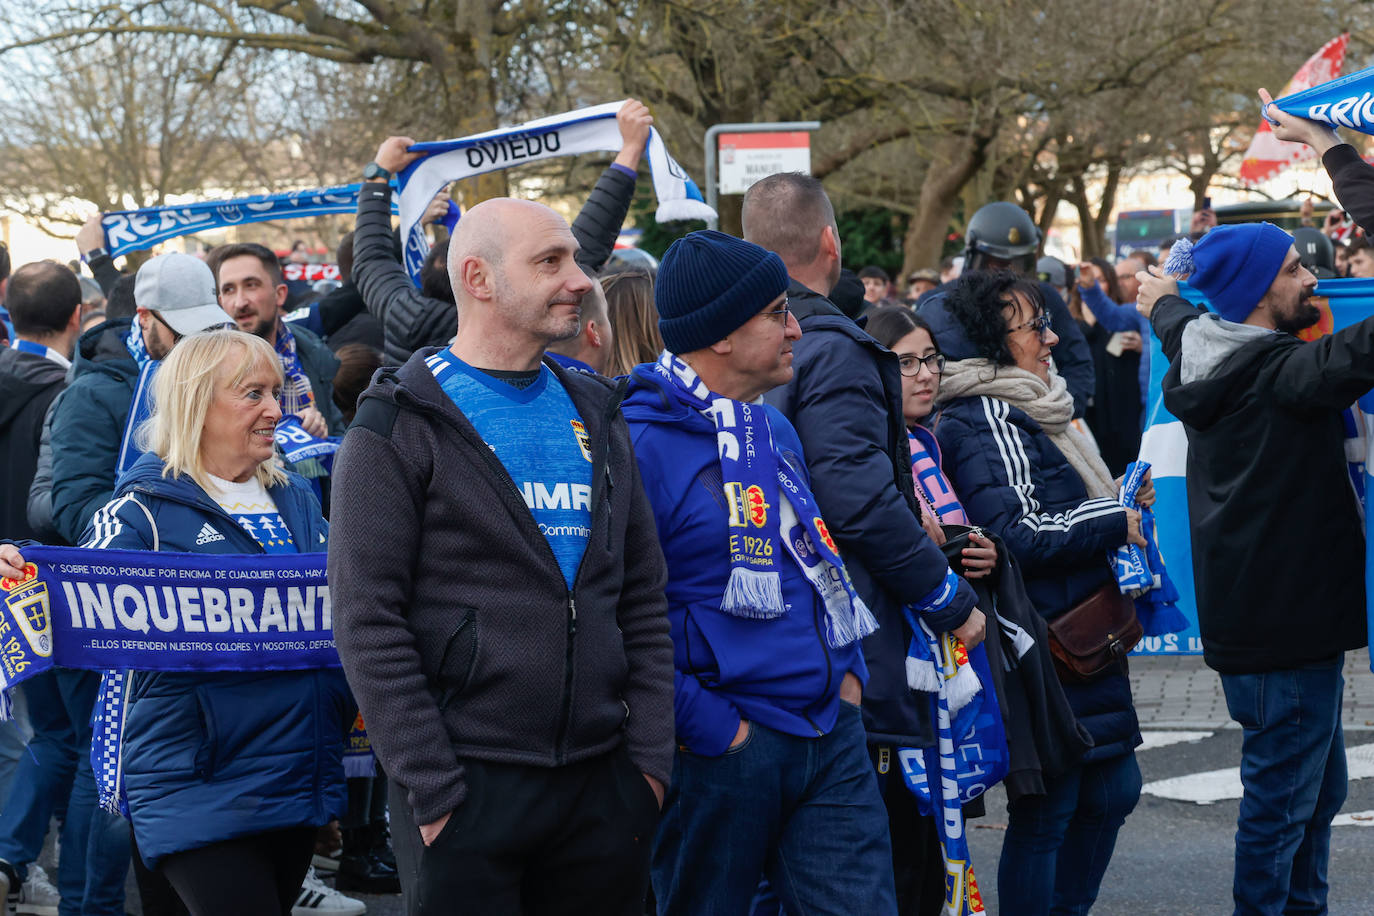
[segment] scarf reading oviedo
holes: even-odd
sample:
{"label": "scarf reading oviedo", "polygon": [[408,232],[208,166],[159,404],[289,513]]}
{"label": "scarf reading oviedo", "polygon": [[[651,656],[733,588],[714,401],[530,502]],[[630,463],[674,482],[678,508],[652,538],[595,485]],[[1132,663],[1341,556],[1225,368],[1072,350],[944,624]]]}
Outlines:
{"label": "scarf reading oviedo", "polygon": [[[729,515],[730,575],[720,608],[735,616],[759,619],[774,619],[786,613],[777,561],[785,548],[822,600],[826,610],[826,637],[831,648],[843,647],[877,630],[876,620],[855,591],[805,480],[776,455],[766,414],[762,407],[713,394],[690,366],[665,349],[656,366],[680,402],[710,418],[716,426],[718,451]],[[768,509],[775,506],[778,510],[770,517]],[[780,501],[779,486],[785,495]]]}

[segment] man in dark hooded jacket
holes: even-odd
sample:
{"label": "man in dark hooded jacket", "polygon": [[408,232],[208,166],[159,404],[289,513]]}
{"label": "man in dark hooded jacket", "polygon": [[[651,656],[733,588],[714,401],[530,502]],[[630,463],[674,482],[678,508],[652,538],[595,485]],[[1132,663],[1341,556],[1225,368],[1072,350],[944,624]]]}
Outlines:
{"label": "man in dark hooded jacket", "polygon": [[52,262],[38,262],[21,267],[9,280],[7,304],[16,332],[8,348],[0,351],[0,452],[6,472],[0,494],[0,537],[17,540],[33,537],[26,510],[28,492],[34,473],[44,417],[52,401],[64,387],[74,345],[80,331],[81,286],[71,271]]}

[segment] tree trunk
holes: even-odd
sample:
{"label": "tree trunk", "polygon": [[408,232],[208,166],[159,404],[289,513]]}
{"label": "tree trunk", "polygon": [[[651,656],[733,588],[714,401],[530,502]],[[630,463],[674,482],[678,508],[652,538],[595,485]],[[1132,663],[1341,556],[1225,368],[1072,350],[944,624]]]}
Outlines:
{"label": "tree trunk", "polygon": [[979,134],[951,138],[942,145],[928,167],[921,188],[917,212],[910,221],[903,243],[903,277],[918,269],[938,267],[942,255],[945,237],[962,189],[975,176],[985,163],[987,150],[994,134]]}

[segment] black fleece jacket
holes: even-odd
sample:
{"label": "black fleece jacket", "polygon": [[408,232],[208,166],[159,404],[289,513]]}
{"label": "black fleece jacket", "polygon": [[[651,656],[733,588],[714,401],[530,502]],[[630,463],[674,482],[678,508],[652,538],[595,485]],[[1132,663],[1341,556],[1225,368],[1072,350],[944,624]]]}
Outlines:
{"label": "black fleece jacket", "polygon": [[596,757],[624,744],[639,770],[667,783],[674,753],[673,659],[664,594],[666,567],[619,404],[624,388],[585,373],[567,371],[546,359],[582,417],[593,452],[592,529],[571,593],[550,547],[506,469],[437,382],[423,360],[435,350],[426,347],[399,369],[382,370],[365,393],[336,459],[328,562],[337,648],[379,758],[389,775],[405,788],[417,823],[430,823],[462,802],[466,792],[460,758],[554,767]]}

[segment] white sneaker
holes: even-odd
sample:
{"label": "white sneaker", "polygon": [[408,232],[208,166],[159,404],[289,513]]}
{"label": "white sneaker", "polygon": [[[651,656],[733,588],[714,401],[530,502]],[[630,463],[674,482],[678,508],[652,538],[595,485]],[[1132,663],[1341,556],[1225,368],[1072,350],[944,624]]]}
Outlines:
{"label": "white sneaker", "polygon": [[28,878],[20,888],[14,912],[26,916],[58,916],[60,896],[57,890],[50,882],[43,868],[33,863],[29,868]]}
{"label": "white sneaker", "polygon": [[317,916],[317,914],[330,914],[330,916],[362,916],[367,910],[365,903],[345,895],[323,883],[316,874],[313,865],[308,871],[303,883],[301,892],[292,908],[292,916]]}

